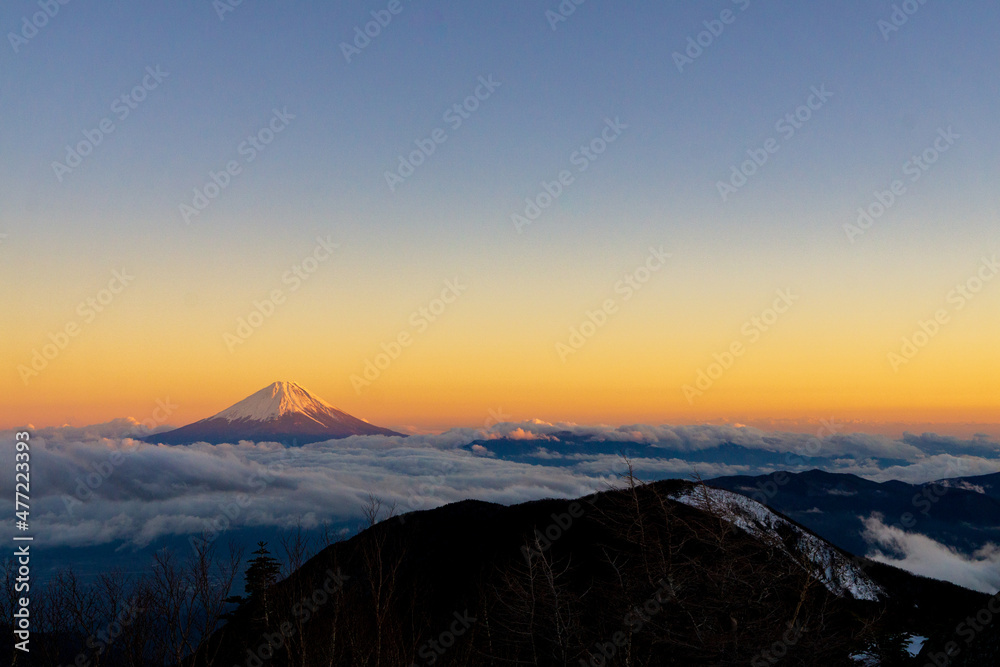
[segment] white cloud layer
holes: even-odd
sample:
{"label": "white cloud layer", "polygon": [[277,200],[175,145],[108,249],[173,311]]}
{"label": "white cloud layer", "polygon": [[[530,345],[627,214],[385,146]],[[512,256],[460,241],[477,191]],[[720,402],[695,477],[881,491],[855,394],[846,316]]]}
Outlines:
{"label": "white cloud layer", "polygon": [[909,533],[897,527],[886,525],[878,515],[873,515],[864,520],[864,538],[874,549],[867,555],[870,559],[895,566],[916,574],[947,581],[984,593],[995,594],[1000,588],[1000,546],[989,543],[969,555],[965,555],[926,536],[918,533]]}
{"label": "white cloud layer", "polygon": [[[625,466],[618,456],[595,452],[576,442],[559,442],[568,436],[588,442],[635,444],[634,467],[642,480],[763,474],[776,468],[718,456],[718,446],[731,443],[762,453],[799,452],[778,468],[799,471],[819,467],[878,480],[894,478],[914,482],[1000,471],[1000,458],[986,458],[997,443],[985,441],[950,443],[965,454],[926,453],[916,445],[929,440],[936,449],[942,440],[925,435],[911,442],[864,434],[834,435],[822,439],[795,433],[773,433],[738,426],[587,426],[534,421],[498,424],[488,429],[453,429],[438,435],[415,435],[408,437],[360,436],[287,449],[276,443],[170,446],[148,444],[134,439],[148,432],[134,420],[118,420],[101,425],[39,429],[32,433],[32,525],[38,541],[58,546],[79,546],[123,542],[142,546],[161,536],[205,532],[229,513],[232,525],[283,526],[356,520],[369,491],[407,512],[471,498],[508,504],[545,497],[577,497],[616,483]],[[502,459],[489,449],[501,437],[532,451],[531,461]],[[0,455],[5,470],[13,470],[13,447],[4,447]],[[0,484],[13,497],[13,475],[8,475]],[[12,432],[0,433],[3,442],[13,442]]]}

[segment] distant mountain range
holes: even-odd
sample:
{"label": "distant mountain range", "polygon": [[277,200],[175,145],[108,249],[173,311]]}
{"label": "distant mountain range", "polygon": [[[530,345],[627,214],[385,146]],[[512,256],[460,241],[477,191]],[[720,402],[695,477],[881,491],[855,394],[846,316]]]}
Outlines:
{"label": "distant mountain range", "polygon": [[402,434],[374,425],[343,412],[295,383],[278,381],[213,416],[174,430],[142,437],[147,442],[177,445],[204,442],[212,444],[235,443],[241,440],[278,442],[288,445],[298,445],[358,435],[402,436]]}
{"label": "distant mountain range", "polygon": [[759,476],[736,476],[716,478],[706,482],[712,486],[744,494],[793,519],[841,548],[858,555],[866,554],[868,546],[863,537],[865,519],[877,513],[887,525],[897,525],[910,532],[918,532],[967,555],[990,542],[1000,545],[1000,473],[982,476],[953,478],[924,484],[909,484],[901,481],[873,482],[854,475],[813,470],[801,473],[778,472]]}

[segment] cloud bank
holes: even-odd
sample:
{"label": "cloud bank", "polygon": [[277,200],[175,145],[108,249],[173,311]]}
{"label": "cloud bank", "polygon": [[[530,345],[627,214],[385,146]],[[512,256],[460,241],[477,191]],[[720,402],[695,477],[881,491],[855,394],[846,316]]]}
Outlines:
{"label": "cloud bank", "polygon": [[902,568],[913,573],[941,580],[945,580],[978,591],[994,595],[1000,589],[1000,546],[989,543],[969,555],[962,554],[922,534],[906,532],[900,528],[886,525],[881,517],[874,515],[864,520],[864,538],[874,547],[867,557],[873,560]]}
{"label": "cloud bank", "polygon": [[[269,442],[179,446],[153,445],[134,439],[148,434],[148,429],[131,419],[86,427],[43,428],[32,432],[32,517],[37,541],[58,546],[83,546],[116,543],[144,546],[163,536],[195,534],[212,530],[223,517],[236,526],[309,526],[357,520],[369,492],[377,494],[404,512],[471,498],[502,503],[514,503],[546,497],[577,497],[617,484],[625,466],[616,451],[627,448],[639,476],[644,480],[762,474],[777,469],[800,471],[816,468],[852,473],[878,481],[893,479],[915,482],[1000,471],[1000,444],[985,438],[961,441],[926,434],[894,440],[882,435],[832,433],[821,438],[807,434],[767,432],[745,426],[620,426],[552,424],[538,420],[498,424],[486,429],[459,428],[438,435],[360,436],[290,448]],[[3,448],[5,469],[13,470],[13,448]],[[13,474],[2,482],[13,496]],[[0,434],[9,443],[13,431]]]}

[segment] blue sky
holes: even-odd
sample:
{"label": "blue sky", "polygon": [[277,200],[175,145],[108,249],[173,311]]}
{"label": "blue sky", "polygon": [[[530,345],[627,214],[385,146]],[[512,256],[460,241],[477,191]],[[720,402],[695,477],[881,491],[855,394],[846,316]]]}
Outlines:
{"label": "blue sky", "polygon": [[[818,294],[809,347],[821,346],[816,330],[869,331],[889,301],[899,319],[878,334],[876,359],[996,244],[998,91],[995,2],[925,3],[895,32],[879,28],[894,13],[892,2],[790,3],[755,0],[626,4],[587,0],[554,29],[547,15],[559,2],[477,3],[401,0],[401,12],[348,64],[341,45],[390,3],[265,2],[246,0],[221,17],[212,1],[89,3],[72,0],[15,51],[10,39],[40,4],[17,0],[0,8],[0,79],[4,121],[0,126],[0,233],[7,234],[0,276],[12,288],[0,297],[18,322],[33,326],[9,361],[12,368],[65,314],[39,315],[62,294],[120,264],[144,267],[153,286],[129,317],[141,330],[172,320],[173,339],[197,349],[210,344],[190,333],[204,324],[218,347],[219,332],[321,233],[333,233],[347,251],[328,287],[305,302],[318,311],[336,294],[350,302],[341,315],[361,322],[374,350],[421,298],[452,273],[466,276],[481,288],[472,312],[507,312],[506,323],[483,317],[448,335],[460,341],[478,327],[509,327],[511,318],[553,316],[541,333],[545,348],[652,244],[668,243],[678,258],[678,272],[652,301],[672,300],[685,318],[711,330],[677,337],[723,342],[764,296],[795,281]],[[853,245],[846,242],[842,226],[901,174],[902,165],[949,126],[962,138],[879,224]],[[532,227],[517,235],[510,219],[571,161],[573,152],[599,135],[606,119],[618,119],[628,127]],[[383,174],[444,123],[443,112],[473,93],[480,77],[493,77],[501,86],[401,186],[390,192]],[[823,85],[834,94],[735,195],[722,202],[716,184],[777,132],[775,124]],[[187,226],[178,209],[233,159],[243,170],[211,205]],[[116,129],[60,183],[51,166],[106,117]],[[295,117],[253,163],[244,163],[238,146],[268,123],[276,108]],[[170,73],[125,120],[114,119],[112,103],[142,81],[148,66]],[[673,58],[726,10],[731,22],[680,72]],[[633,335],[655,355],[654,338],[671,315],[664,310],[634,324]],[[219,304],[228,295],[236,306],[224,312],[187,312],[192,302]],[[713,349],[695,350],[678,375],[690,375]],[[345,342],[351,368],[364,362],[365,347]],[[977,390],[970,400],[978,411],[998,398]],[[604,359],[591,374],[601,378],[613,361]],[[261,346],[253,363],[275,351]],[[938,369],[920,380],[929,388]]]}
{"label": "blue sky", "polygon": [[[220,20],[208,2],[118,3],[111,7],[71,1],[19,53],[3,52],[5,210],[29,209],[51,218],[88,201],[109,233],[132,234],[162,226],[172,207],[279,106],[297,114],[295,128],[239,186],[253,204],[280,208],[306,220],[317,195],[345,201],[343,210],[355,214],[378,205],[389,229],[398,230],[400,213],[424,232],[485,236],[499,217],[443,226],[430,212],[442,196],[481,218],[493,206],[505,212],[597,130],[604,116],[620,116],[631,125],[626,147],[602,159],[600,180],[588,184],[590,207],[611,195],[643,212],[659,214],[667,201],[677,222],[697,215],[722,232],[743,225],[718,202],[713,184],[747,148],[774,134],[773,123],[803,101],[812,85],[827,84],[836,100],[803,131],[737,204],[740,213],[766,215],[771,202],[787,196],[790,206],[863,195],[869,181],[888,176],[941,125],[956,125],[967,137],[964,177],[991,166],[998,87],[988,64],[996,61],[998,45],[991,35],[997,8],[988,2],[965,3],[961,11],[929,3],[885,42],[876,21],[891,14],[891,3],[851,2],[814,6],[780,3],[690,2],[627,6],[589,0],[553,32],[543,12],[559,3],[520,3],[511,7],[413,1],[348,65],[338,45],[387,3],[244,2]],[[504,86],[398,196],[387,198],[382,173],[412,141],[440,125],[442,111],[471,93],[478,76],[492,73]],[[50,164],[81,131],[108,114],[109,103],[140,80],[145,66],[160,64],[171,76],[67,184],[54,181]],[[681,75],[670,58],[724,9],[733,9],[736,21]],[[4,6],[0,26],[13,31],[36,3],[14,2]],[[219,211],[201,226],[220,234],[237,223]],[[144,222],[104,215],[107,201],[99,191],[121,195],[114,208]],[[775,216],[759,236],[791,224],[802,230],[800,216]],[[601,215],[587,219],[588,232],[609,233]]]}

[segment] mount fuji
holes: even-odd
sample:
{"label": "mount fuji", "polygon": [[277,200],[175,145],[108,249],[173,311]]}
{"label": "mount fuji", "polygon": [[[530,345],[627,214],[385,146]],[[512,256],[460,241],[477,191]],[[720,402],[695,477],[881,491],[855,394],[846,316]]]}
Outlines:
{"label": "mount fuji", "polygon": [[276,382],[213,416],[174,430],[147,436],[142,439],[152,443],[179,445],[206,442],[212,444],[235,443],[241,440],[260,441],[273,441],[291,445],[298,445],[358,435],[376,435],[399,436],[403,434],[379,427],[345,413],[293,382]]}

